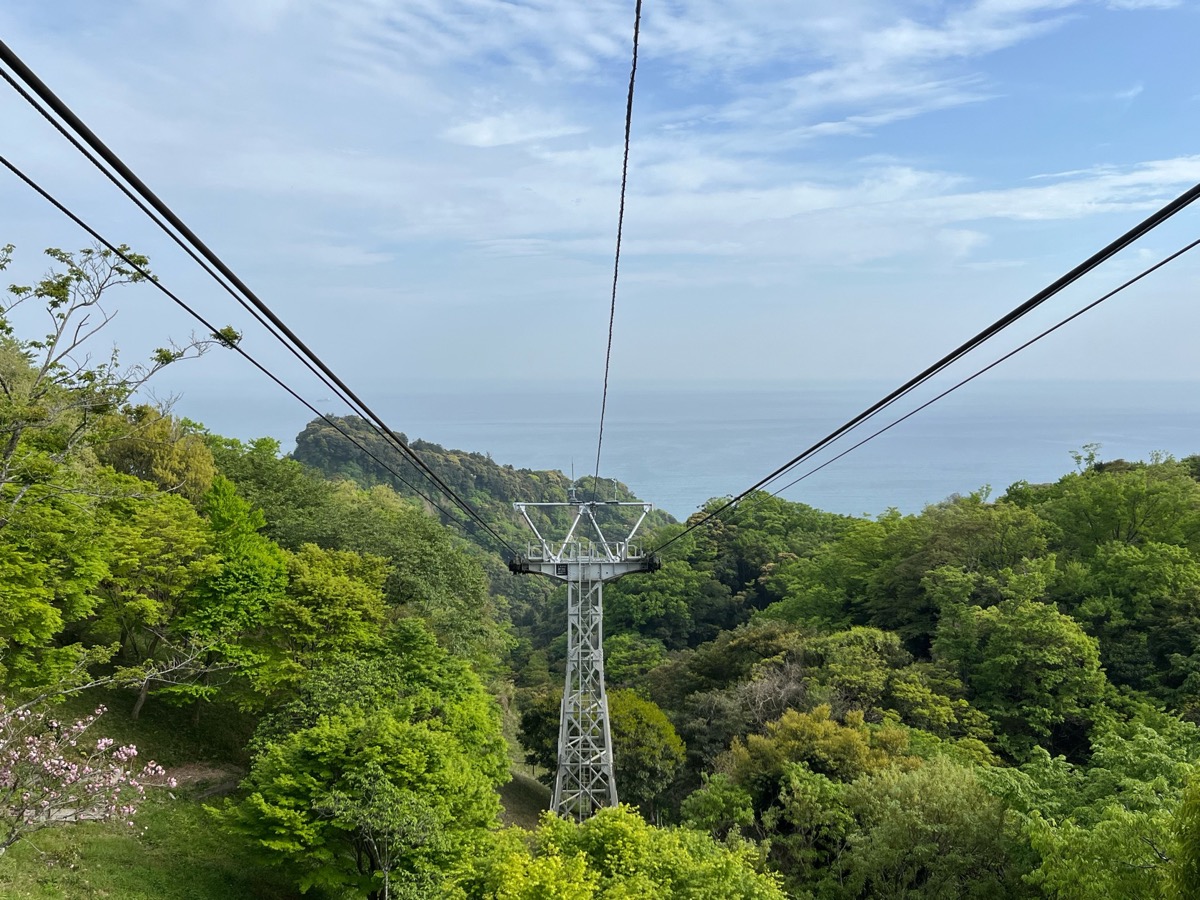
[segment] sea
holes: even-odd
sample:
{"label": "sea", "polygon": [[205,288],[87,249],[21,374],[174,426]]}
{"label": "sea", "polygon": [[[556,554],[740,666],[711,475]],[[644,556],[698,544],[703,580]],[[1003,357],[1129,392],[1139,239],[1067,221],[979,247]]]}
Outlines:
{"label": "sea", "polygon": [[[876,516],[894,507],[908,514],[954,495],[986,490],[999,497],[1013,482],[1050,483],[1076,467],[1073,456],[1096,444],[1098,459],[1144,460],[1159,452],[1179,458],[1200,452],[1200,381],[976,380],[903,419],[949,386],[933,383],[913,392],[768,488],[777,490],[805,475],[780,496],[841,514]],[[801,384],[724,385],[695,383],[611,385],[600,456],[600,475],[623,481],[641,498],[682,520],[711,498],[739,494],[854,418],[898,386],[884,381],[820,382]],[[595,472],[601,398],[598,385],[476,383],[452,386],[389,388],[379,385],[361,394],[397,431],[450,448],[487,454],[498,463],[533,469],[556,469],[581,477]],[[230,438],[275,437],[287,451],[312,415],[298,404],[248,384],[235,391],[216,381],[190,385],[175,410]],[[333,404],[317,404],[328,412],[339,413]]]}
{"label": "sea", "polygon": [[[1051,482],[1077,467],[1074,456],[1095,444],[1098,458],[1140,460],[1158,453],[1181,457],[1200,452],[1200,381],[982,381],[969,384],[905,418],[948,386],[934,384],[911,393],[767,489],[776,490],[801,477],[780,496],[832,512],[873,517],[891,508],[912,513],[952,496],[983,490],[997,497],[1016,481]],[[599,467],[601,475],[625,482],[641,498],[682,520],[711,498],[741,493],[864,411],[897,385],[880,382],[822,383],[795,386],[678,384],[629,387],[614,385],[608,397]],[[598,390],[539,386],[474,388],[384,393],[372,403],[395,428],[446,447],[485,453],[500,464],[586,475],[595,471],[601,398]]]}

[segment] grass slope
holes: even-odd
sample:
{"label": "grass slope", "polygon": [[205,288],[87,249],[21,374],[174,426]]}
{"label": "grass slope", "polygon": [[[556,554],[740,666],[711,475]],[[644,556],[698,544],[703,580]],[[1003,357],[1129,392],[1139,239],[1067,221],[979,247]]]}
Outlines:
{"label": "grass slope", "polygon": [[[87,823],[44,831],[13,847],[0,861],[0,896],[9,900],[204,900],[297,900],[300,896],[282,872],[265,869],[251,857],[248,847],[217,828],[199,800],[162,796],[146,803],[137,815],[134,827],[113,823]],[[310,893],[307,900],[320,896]]]}
{"label": "grass slope", "polygon": [[[179,790],[151,789],[132,826],[122,823],[86,823],[45,830],[14,846],[0,860],[0,898],[7,900],[90,900],[96,898],[126,900],[294,900],[300,896],[284,872],[262,867],[246,843],[220,829],[203,807],[238,783],[246,764],[242,749],[250,726],[235,709],[216,706],[204,709],[201,724],[193,725],[191,713],[151,699],[137,723],[128,718],[134,695],[114,689],[71,698],[58,710],[62,720],[82,717],[101,704],[110,710],[92,727],[91,738],[108,736],[120,743],[136,744],[140,760],[157,760],[180,780]],[[320,900],[311,891],[307,900]]]}

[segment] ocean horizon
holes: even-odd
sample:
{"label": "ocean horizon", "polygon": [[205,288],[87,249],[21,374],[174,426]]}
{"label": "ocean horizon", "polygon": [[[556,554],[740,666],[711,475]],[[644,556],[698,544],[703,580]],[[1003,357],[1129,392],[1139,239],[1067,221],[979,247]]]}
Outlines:
{"label": "ocean horizon", "polygon": [[[1200,452],[1200,382],[990,381],[969,384],[785,491],[783,497],[836,513],[875,516],[893,507],[907,513],[952,496],[989,487],[995,497],[1016,481],[1050,482],[1075,468],[1072,453],[1098,443],[1100,459],[1145,459],[1157,451],[1179,457]],[[600,466],[601,476],[622,480],[641,498],[683,520],[708,500],[742,491],[874,403],[895,386],[879,382],[843,382],[788,387],[681,385],[611,387]],[[448,448],[488,454],[498,463],[533,469],[558,469],[581,478],[594,472],[600,399],[598,390],[559,386],[495,385],[377,393],[367,399],[398,431]],[[219,407],[191,390],[176,411],[200,419],[218,433],[245,438],[266,435],[278,438],[286,451],[311,416],[273,403],[269,417],[254,413],[250,422],[224,399]],[[778,488],[915,408],[945,387],[930,386],[911,394],[774,486]]]}

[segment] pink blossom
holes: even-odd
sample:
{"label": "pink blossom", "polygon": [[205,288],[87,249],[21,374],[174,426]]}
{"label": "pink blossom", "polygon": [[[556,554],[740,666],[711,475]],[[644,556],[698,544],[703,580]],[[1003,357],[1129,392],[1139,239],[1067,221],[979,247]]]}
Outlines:
{"label": "pink blossom", "polygon": [[148,784],[158,782],[174,788],[175,778],[164,779],[165,770],[152,760],[136,773],[131,764],[138,754],[135,745],[116,746],[112,738],[102,737],[89,749],[80,738],[106,710],[100,705],[93,714],[68,725],[24,707],[10,711],[0,704],[0,851],[40,828],[83,820],[132,819]]}

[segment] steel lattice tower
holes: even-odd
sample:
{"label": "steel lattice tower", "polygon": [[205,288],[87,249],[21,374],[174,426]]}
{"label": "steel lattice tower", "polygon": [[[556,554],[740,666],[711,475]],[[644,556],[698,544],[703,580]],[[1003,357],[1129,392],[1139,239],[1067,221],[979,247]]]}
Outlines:
{"label": "steel lattice tower", "polygon": [[[514,559],[508,566],[515,573],[539,574],[567,584],[568,592],[566,675],[561,709],[557,767],[552,803],[556,813],[582,820],[599,808],[618,804],[617,789],[613,772],[613,756],[604,671],[603,642],[603,585],[627,574],[658,569],[658,561],[630,543],[652,506],[641,502],[576,502],[573,493],[571,503],[514,503],[536,537],[526,556]],[[529,507],[563,507],[576,509],[572,525],[562,543],[545,540],[528,514]],[[622,541],[608,541],[596,520],[595,509],[616,506],[641,508],[641,514]],[[592,529],[599,541],[583,537],[582,533]]]}

